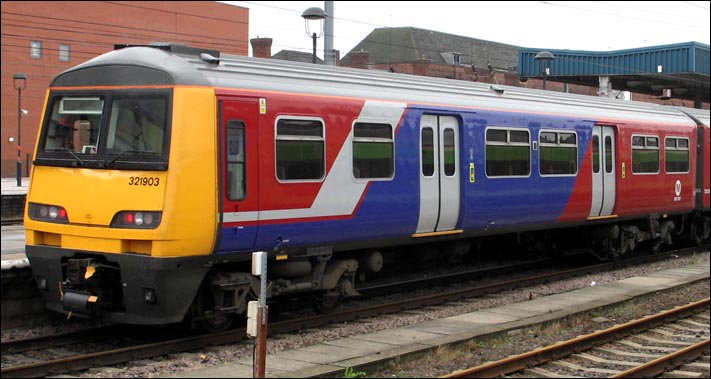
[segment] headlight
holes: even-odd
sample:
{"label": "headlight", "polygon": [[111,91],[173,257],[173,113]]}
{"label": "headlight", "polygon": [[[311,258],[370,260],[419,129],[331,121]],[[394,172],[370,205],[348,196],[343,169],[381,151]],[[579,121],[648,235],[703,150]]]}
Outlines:
{"label": "headlight", "polygon": [[66,211],[63,207],[55,205],[51,205],[34,203],[30,202],[28,206],[28,214],[30,219],[38,221],[52,222],[57,223],[68,223],[68,216]]}
{"label": "headlight", "polygon": [[121,211],[115,215],[111,223],[111,227],[122,228],[129,228],[152,229],[156,228],[160,223],[162,213],[154,211]]}

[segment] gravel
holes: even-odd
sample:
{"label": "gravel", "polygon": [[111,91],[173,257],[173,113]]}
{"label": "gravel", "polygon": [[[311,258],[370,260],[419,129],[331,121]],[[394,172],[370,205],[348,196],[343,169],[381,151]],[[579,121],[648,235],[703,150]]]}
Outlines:
{"label": "gravel", "polygon": [[[400,359],[376,370],[368,369],[354,369],[355,374],[362,372],[369,377],[435,377],[459,369],[494,360],[600,329],[704,298],[709,297],[709,281],[662,293],[607,310],[568,319],[544,329],[535,328],[497,339],[476,341],[465,344],[459,349],[445,347],[429,355]],[[704,252],[684,257],[672,256],[669,260],[597,274],[486,296],[472,302],[459,302],[431,308],[420,312],[407,312],[382,316],[314,329],[304,330],[296,334],[270,336],[268,343],[268,354],[375,331],[408,325],[528,300],[533,297],[539,297],[595,285],[601,285],[626,278],[693,264],[709,265],[709,252]],[[107,368],[98,368],[74,374],[80,377],[157,377],[177,372],[234,362],[239,359],[252,357],[253,347],[252,343],[240,343],[206,349],[198,352],[178,354]],[[15,338],[22,335],[33,335],[55,333],[58,328],[72,329],[65,323],[61,326],[53,325],[39,328],[2,331],[2,339]],[[596,317],[605,317],[602,322],[591,321]]]}

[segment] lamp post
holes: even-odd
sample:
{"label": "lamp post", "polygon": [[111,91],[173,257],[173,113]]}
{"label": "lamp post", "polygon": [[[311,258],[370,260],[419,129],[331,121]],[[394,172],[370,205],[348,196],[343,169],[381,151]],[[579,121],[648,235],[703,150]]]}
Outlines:
{"label": "lamp post", "polygon": [[21,119],[22,115],[21,100],[21,91],[25,88],[27,76],[23,73],[15,73],[13,76],[13,87],[18,90],[18,110],[17,114],[18,120],[17,129],[17,154],[16,173],[17,185],[19,188],[22,184],[21,169],[22,164],[21,153]]}
{"label": "lamp post", "polygon": [[[305,20],[305,28],[307,36],[312,37],[313,43],[313,50],[312,63],[316,63],[316,57],[317,39],[322,36],[323,32],[323,21],[327,16],[326,12],[322,9],[317,7],[310,7],[303,12],[302,16]],[[311,32],[309,26],[309,20],[319,20],[319,33]]]}
{"label": "lamp post", "polygon": [[533,58],[537,61],[544,61],[543,78],[543,90],[546,90],[546,80],[548,75],[550,75],[550,63],[555,57],[551,52],[547,51],[541,51]]}

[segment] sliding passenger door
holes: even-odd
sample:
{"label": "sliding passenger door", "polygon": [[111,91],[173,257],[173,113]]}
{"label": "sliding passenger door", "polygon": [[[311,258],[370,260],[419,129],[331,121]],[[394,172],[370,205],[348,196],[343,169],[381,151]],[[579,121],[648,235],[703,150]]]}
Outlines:
{"label": "sliding passenger door", "polygon": [[597,125],[593,126],[592,140],[592,200],[589,218],[610,216],[614,210],[616,193],[616,168],[615,145],[615,135],[613,127]]}
{"label": "sliding passenger door", "polygon": [[456,118],[449,116],[423,115],[420,122],[420,209],[417,233],[423,233],[452,230],[456,227],[459,216],[460,200],[460,169],[458,160],[459,152],[459,125]]}

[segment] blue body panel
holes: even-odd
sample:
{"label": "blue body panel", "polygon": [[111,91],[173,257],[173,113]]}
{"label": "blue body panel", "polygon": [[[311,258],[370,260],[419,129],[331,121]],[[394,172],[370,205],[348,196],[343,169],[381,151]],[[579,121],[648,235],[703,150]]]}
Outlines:
{"label": "blue body panel", "polygon": [[[509,228],[529,229],[538,224],[550,224],[556,222],[565,208],[577,176],[540,177],[538,160],[539,154],[538,140],[541,128],[576,132],[578,140],[577,162],[579,171],[590,140],[593,121],[572,119],[568,117],[485,110],[474,112],[469,109],[459,111],[435,107],[419,108],[410,106],[405,113],[395,135],[395,174],[392,180],[370,182],[355,213],[350,216],[328,218],[315,221],[301,220],[294,222],[271,222],[245,228],[240,231],[241,235],[257,235],[255,247],[239,251],[278,251],[282,248],[294,248],[314,246],[326,246],[351,242],[410,237],[416,232],[419,214],[419,187],[420,175],[419,120],[423,114],[456,116],[460,124],[460,139],[459,154],[461,186],[461,204],[457,229],[482,231]],[[485,170],[485,130],[490,126],[513,128],[524,128],[530,131],[530,139],[536,142],[536,148],[531,149],[531,171],[529,177],[501,178],[487,178]],[[237,246],[236,236],[229,233],[222,234],[221,246]],[[469,172],[470,162],[475,164],[475,181],[470,183]],[[220,253],[228,252],[221,248]]]}

